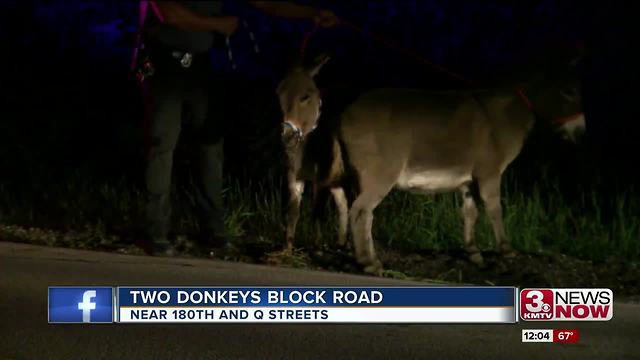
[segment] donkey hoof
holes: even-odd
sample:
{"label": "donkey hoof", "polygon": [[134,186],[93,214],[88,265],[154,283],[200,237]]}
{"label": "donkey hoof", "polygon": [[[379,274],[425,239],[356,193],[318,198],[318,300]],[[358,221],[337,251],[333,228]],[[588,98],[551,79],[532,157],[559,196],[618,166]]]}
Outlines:
{"label": "donkey hoof", "polygon": [[381,262],[379,260],[375,260],[369,265],[365,265],[364,270],[365,273],[370,274],[376,276],[382,276],[384,272],[384,269]]}
{"label": "donkey hoof", "polygon": [[478,266],[483,266],[484,264],[484,259],[481,253],[480,252],[476,252],[474,253],[470,253],[468,256],[469,261],[474,264]]}
{"label": "donkey hoof", "polygon": [[329,248],[324,244],[318,246],[317,247],[316,245],[313,251],[315,255],[319,256],[323,256]]}
{"label": "donkey hoof", "polygon": [[348,253],[352,250],[350,243],[346,242],[344,243],[338,243],[337,246],[337,250],[339,250]]}
{"label": "donkey hoof", "polygon": [[371,266],[367,266],[364,268],[364,272],[371,275],[377,276],[379,277],[383,275],[384,271],[384,270],[381,266],[373,265],[369,265]]}
{"label": "donkey hoof", "polygon": [[513,258],[517,256],[518,252],[512,248],[510,244],[502,244],[499,248],[498,250],[501,254],[503,258]]}

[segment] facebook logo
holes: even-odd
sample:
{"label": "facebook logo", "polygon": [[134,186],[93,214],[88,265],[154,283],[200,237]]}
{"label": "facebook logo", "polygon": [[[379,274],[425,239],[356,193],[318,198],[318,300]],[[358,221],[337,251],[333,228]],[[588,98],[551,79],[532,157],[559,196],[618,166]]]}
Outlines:
{"label": "facebook logo", "polygon": [[113,323],[113,313],[114,297],[113,288],[109,287],[93,287],[89,288],[81,287],[50,287],[48,297],[49,323]]}

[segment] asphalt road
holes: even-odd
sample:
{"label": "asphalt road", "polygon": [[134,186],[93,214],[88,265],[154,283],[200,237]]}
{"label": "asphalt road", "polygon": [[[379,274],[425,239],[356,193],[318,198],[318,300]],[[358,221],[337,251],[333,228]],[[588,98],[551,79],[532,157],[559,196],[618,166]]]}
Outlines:
{"label": "asphalt road", "polygon": [[[13,243],[0,242],[0,359],[180,359],[195,358],[218,359],[297,359],[318,358],[341,359],[419,359],[423,358],[448,359],[640,359],[640,305],[616,303],[612,322],[584,323],[496,325],[260,325],[175,324],[171,325],[47,325],[47,287],[51,285],[192,285],[196,286],[239,285],[325,285],[333,286],[412,285],[416,283],[379,278],[288,269],[204,260],[155,258],[33,246]],[[578,344],[561,344],[521,343],[521,328],[578,328],[582,334]]]}

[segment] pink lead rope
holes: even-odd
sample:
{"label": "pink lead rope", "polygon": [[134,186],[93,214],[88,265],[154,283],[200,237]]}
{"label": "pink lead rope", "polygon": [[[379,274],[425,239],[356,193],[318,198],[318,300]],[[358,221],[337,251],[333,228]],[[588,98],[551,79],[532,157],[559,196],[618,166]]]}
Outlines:
{"label": "pink lead rope", "polygon": [[149,6],[151,6],[155,14],[161,23],[165,23],[164,18],[160,10],[155,2],[150,0],[141,0],[139,4],[139,19],[138,28],[136,36],[136,42],[132,59],[131,68],[132,72],[135,68],[137,63],[139,47],[142,45],[142,29],[146,21]]}
{"label": "pink lead rope", "polygon": [[[138,83],[139,84],[143,101],[143,147],[144,145],[143,151],[145,159],[148,159],[151,143],[152,106],[150,89],[148,83],[139,80]],[[142,41],[142,30],[146,20],[149,6],[151,6],[155,14],[160,21],[164,23],[164,18],[160,10],[155,2],[147,0],[141,0],[139,6],[139,25],[136,36],[136,42],[134,49],[131,66],[130,67],[131,71],[135,71],[137,65],[139,48],[143,46]]]}

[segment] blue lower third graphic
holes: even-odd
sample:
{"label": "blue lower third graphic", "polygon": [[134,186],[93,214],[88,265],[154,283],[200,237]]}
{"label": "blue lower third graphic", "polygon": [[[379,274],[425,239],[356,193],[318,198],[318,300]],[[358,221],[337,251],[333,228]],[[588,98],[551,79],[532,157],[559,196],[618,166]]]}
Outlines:
{"label": "blue lower third graphic", "polygon": [[50,287],[48,295],[48,319],[49,323],[113,323],[114,292],[112,287]]}

